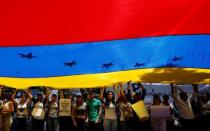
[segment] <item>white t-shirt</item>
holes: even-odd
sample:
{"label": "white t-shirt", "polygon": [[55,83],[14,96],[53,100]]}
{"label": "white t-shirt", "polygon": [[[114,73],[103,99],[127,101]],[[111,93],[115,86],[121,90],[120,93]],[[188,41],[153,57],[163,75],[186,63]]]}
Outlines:
{"label": "white t-shirt", "polygon": [[49,115],[48,113],[49,117],[53,118],[57,118],[58,116],[58,103],[56,102],[51,102],[49,106]]}
{"label": "white t-shirt", "polygon": [[194,114],[189,100],[186,101],[186,102],[182,100],[182,99],[175,95],[172,95],[172,96],[174,99],[174,101],[178,109],[180,114],[179,114],[181,118],[186,119],[194,119],[195,117],[195,115]]}
{"label": "white t-shirt", "polygon": [[17,118],[27,118],[28,116],[28,101],[29,101],[28,99],[25,103],[21,103],[17,100],[16,99],[17,107]]}
{"label": "white t-shirt", "polygon": [[202,106],[204,110],[204,114],[210,114],[210,101],[208,101],[208,102],[204,104],[203,102],[202,105]]}
{"label": "white t-shirt", "polygon": [[86,105],[87,107],[86,103],[81,104],[83,105],[77,106],[75,104],[73,105],[74,107],[76,116],[74,117],[79,118],[83,117],[86,113]]}
{"label": "white t-shirt", "polygon": [[36,119],[43,120],[45,115],[44,104],[43,103],[39,101],[39,102],[36,103],[34,107],[32,112],[32,116]]}

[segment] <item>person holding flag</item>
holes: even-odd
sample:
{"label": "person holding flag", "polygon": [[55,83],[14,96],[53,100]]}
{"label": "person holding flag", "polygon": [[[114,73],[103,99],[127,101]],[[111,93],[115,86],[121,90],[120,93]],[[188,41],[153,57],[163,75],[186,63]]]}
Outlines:
{"label": "person holding flag", "polygon": [[18,131],[27,131],[27,123],[29,116],[29,110],[28,110],[32,100],[32,96],[30,92],[27,90],[23,91],[18,92],[21,94],[19,99],[14,99],[15,107],[17,108],[16,111],[16,120],[15,118],[16,128],[14,128]]}
{"label": "person holding flag", "polygon": [[16,92],[12,92],[11,89],[7,89],[3,88],[5,89],[4,91],[5,99],[3,100],[3,104],[1,112],[2,122],[2,131],[10,131],[13,121],[12,115],[14,112],[14,108],[13,97]]}
{"label": "person holding flag", "polygon": [[102,113],[102,105],[100,100],[96,99],[94,93],[95,95],[94,91],[89,91],[89,97],[87,103],[87,111],[88,131],[96,130],[100,130],[100,120]]}

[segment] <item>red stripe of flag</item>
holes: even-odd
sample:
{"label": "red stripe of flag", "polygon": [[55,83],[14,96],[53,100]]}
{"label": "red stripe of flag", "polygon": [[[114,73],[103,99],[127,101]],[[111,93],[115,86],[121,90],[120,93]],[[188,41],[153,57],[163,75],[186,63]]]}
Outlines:
{"label": "red stripe of flag", "polygon": [[143,37],[166,35],[189,34],[210,34],[210,0],[0,0],[0,46],[18,46],[41,45],[56,44],[73,43],[121,39]]}

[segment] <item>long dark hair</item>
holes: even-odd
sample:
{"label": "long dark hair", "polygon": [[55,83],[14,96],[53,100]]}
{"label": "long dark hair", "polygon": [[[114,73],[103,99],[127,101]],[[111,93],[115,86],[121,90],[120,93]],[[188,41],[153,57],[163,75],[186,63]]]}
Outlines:
{"label": "long dark hair", "polygon": [[[76,97],[77,99],[80,98],[83,100],[83,104],[84,103],[84,99],[82,95],[77,95]],[[76,105],[78,105],[78,101],[76,99]]]}
{"label": "long dark hair", "polygon": [[153,97],[153,105],[158,104],[156,102],[158,101],[159,104],[161,104],[161,100],[159,94],[154,94]]}
{"label": "long dark hair", "polygon": [[[106,94],[106,99],[105,104],[108,109],[109,107],[109,105],[111,101],[115,106],[115,97],[113,92],[112,91],[108,91]],[[110,94],[111,92],[113,96],[111,100],[108,99],[109,92]]]}

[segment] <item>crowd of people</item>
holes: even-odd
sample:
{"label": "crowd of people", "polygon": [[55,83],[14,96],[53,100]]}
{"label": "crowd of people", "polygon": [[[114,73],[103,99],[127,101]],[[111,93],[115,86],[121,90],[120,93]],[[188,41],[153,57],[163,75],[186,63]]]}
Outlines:
{"label": "crowd of people", "polygon": [[[59,90],[58,93],[52,93],[52,88],[46,87],[40,87],[40,91],[37,91],[33,97],[31,89],[23,90],[10,89],[4,86],[0,86],[0,93],[1,97],[0,106],[0,131],[71,131],[90,131],[94,130],[101,131],[135,131],[139,130],[146,131],[183,131],[204,129],[208,131],[210,130],[210,106],[210,98],[208,93],[199,94],[198,89],[198,85],[192,84],[193,92],[189,94],[182,90],[178,85],[170,84],[171,90],[171,95],[165,95],[161,96],[158,94],[153,94],[153,102],[147,109],[150,115],[147,120],[139,117],[132,107],[132,105],[140,101],[144,101],[145,97],[147,94],[146,90],[141,83],[132,83],[129,81],[125,87],[121,84],[113,85],[113,90],[106,90],[106,87],[95,89],[80,89],[80,92],[75,94],[70,93],[70,90],[64,89]],[[152,114],[154,107],[167,107],[170,113],[168,117],[161,113],[156,116]],[[173,101],[169,102],[169,97],[172,97]],[[63,106],[68,108],[63,110]],[[159,108],[163,110],[167,108]]]}

